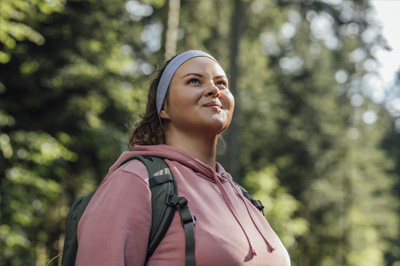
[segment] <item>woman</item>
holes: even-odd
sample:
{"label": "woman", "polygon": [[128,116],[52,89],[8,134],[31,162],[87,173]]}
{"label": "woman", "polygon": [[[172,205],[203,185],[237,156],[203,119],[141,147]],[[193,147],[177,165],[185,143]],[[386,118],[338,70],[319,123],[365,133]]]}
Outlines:
{"label": "woman", "polygon": [[145,115],[130,136],[132,151],[123,153],[113,166],[93,197],[80,221],[78,229],[78,251],[76,263],[80,265],[185,265],[185,234],[177,211],[168,230],[151,257],[146,262],[146,254],[151,221],[151,194],[149,188],[148,173],[144,165],[136,159],[118,168],[125,159],[133,155],[147,155],[164,158],[175,176],[180,196],[186,196],[191,213],[196,216],[195,233],[195,265],[213,266],[228,265],[290,265],[290,260],[286,250],[279,239],[263,216],[243,195],[233,182],[231,177],[216,161],[216,147],[219,136],[230,125],[234,107],[234,99],[229,89],[227,76],[222,68],[212,56],[204,52],[193,50],[177,55],[158,71],[150,86],[149,96]]}

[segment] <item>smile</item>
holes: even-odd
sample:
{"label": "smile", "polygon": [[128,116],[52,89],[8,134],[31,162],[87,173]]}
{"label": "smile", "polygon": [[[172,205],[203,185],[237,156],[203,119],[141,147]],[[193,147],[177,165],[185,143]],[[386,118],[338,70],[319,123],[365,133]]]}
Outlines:
{"label": "smile", "polygon": [[219,103],[212,101],[214,102],[210,102],[208,103],[203,105],[204,107],[208,107],[213,108],[218,110],[222,109],[222,105]]}

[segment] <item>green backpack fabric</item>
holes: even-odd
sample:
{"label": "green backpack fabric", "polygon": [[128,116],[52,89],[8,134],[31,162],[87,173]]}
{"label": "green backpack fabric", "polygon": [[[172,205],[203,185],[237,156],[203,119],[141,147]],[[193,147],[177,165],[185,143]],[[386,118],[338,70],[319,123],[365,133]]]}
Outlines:
{"label": "green backpack fabric", "polygon": [[[149,184],[152,195],[152,222],[147,251],[146,261],[149,259],[165,235],[170,225],[176,211],[178,210],[185,233],[185,262],[186,266],[195,266],[195,242],[194,229],[196,217],[191,214],[187,204],[187,198],[178,196],[178,190],[176,181],[168,166],[161,158],[155,157],[136,155],[128,158],[119,165],[120,167],[130,161],[136,159],[144,163],[149,173]],[[62,256],[62,266],[74,266],[78,249],[77,236],[77,230],[78,224],[88,204],[96,191],[95,189],[93,192],[77,199],[72,205],[67,217],[67,222],[66,231]],[[262,212],[264,207],[261,202],[256,200],[242,187],[238,185],[247,199]]]}

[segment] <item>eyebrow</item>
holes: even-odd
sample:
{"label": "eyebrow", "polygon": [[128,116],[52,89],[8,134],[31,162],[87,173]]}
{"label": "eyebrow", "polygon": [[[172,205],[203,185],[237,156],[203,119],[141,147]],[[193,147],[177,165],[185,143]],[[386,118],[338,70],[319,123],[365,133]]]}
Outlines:
{"label": "eyebrow", "polygon": [[[204,77],[205,76],[199,73],[189,73],[185,75],[184,74],[183,78],[188,76],[192,75],[200,77]],[[227,76],[223,75],[219,75],[213,78],[222,78],[227,79]]]}

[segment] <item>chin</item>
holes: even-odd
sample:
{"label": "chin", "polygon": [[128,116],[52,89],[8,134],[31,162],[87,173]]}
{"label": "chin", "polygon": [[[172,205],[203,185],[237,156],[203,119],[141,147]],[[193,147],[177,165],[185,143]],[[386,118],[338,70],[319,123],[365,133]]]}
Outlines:
{"label": "chin", "polygon": [[230,117],[229,117],[225,114],[224,114],[218,113],[220,114],[215,114],[210,117],[210,116],[203,117],[201,118],[202,122],[199,123],[204,125],[202,127],[206,127],[208,132],[215,132],[215,134],[219,134],[223,132],[223,131],[227,129],[231,121]]}
{"label": "chin", "polygon": [[215,120],[217,121],[213,121],[212,126],[209,127],[212,127],[215,132],[217,132],[217,134],[220,134],[227,129],[230,123],[225,122],[227,121]]}

